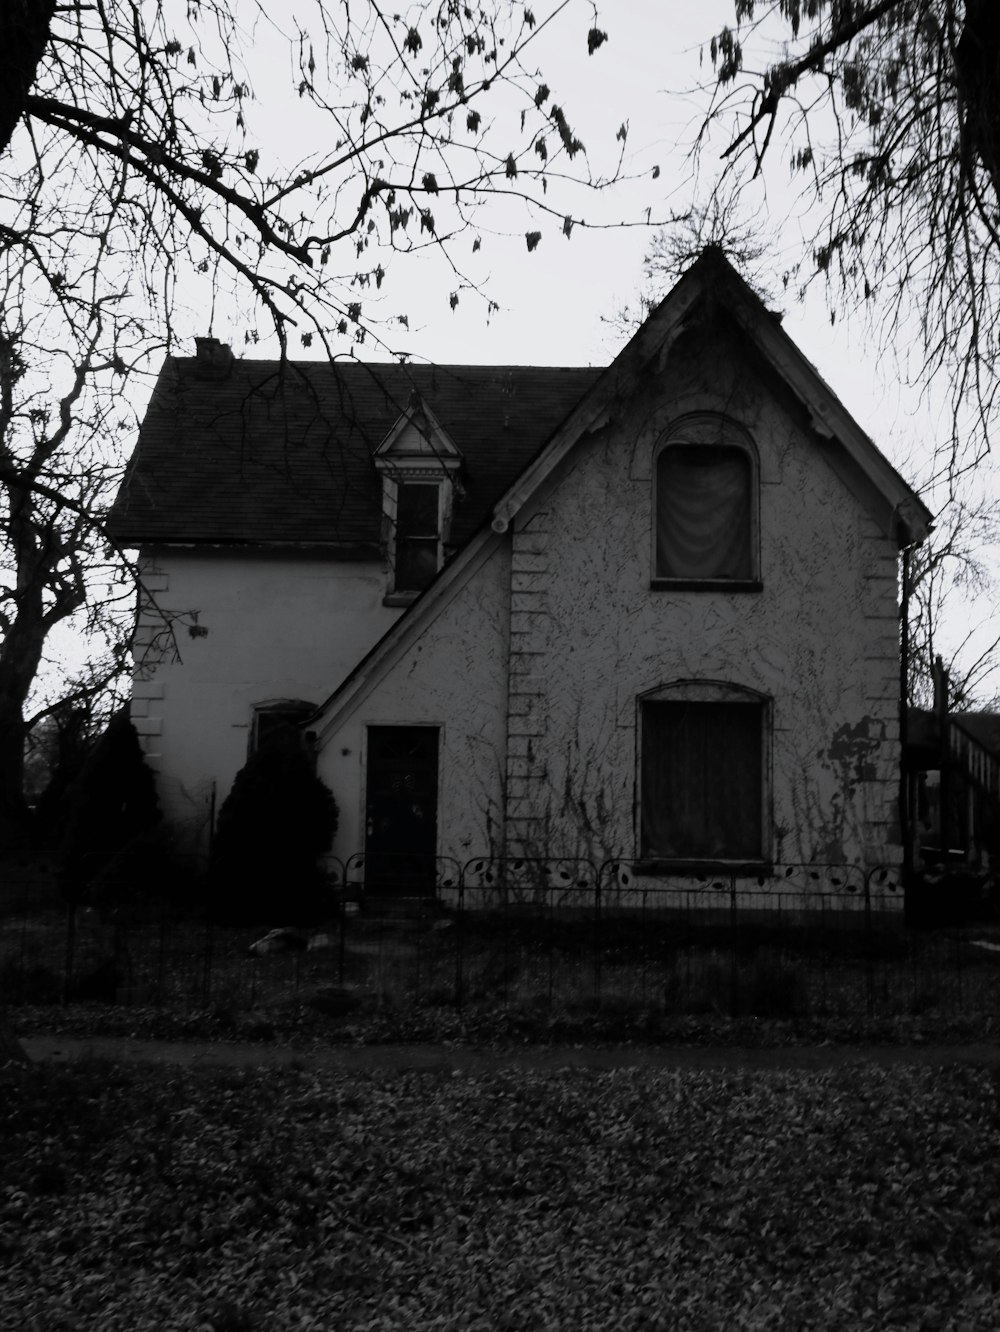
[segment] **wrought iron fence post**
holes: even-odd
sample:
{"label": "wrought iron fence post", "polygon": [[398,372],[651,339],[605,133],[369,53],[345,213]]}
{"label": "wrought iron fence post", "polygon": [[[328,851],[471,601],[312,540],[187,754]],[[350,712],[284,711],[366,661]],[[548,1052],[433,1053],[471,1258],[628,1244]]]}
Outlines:
{"label": "wrought iron fence post", "polygon": [[202,981],[202,1003],[204,1008],[210,1007],[212,991],[212,978],[214,943],[214,928],[213,923],[210,918],[205,920],[205,936],[203,956]]}
{"label": "wrought iron fence post", "polygon": [[602,895],[602,877],[606,866],[602,865],[598,869],[594,886],[593,977],[594,999],[595,1008],[600,1007],[601,989],[601,917]]}
{"label": "wrought iron fence post", "polygon": [[[156,982],[155,993],[157,997],[157,1002],[163,1002],[165,963],[165,911],[162,903],[158,912],[159,933]],[[142,997],[140,992],[140,1003]]]}
{"label": "wrought iron fence post", "polygon": [[737,914],[736,881],[735,873],[730,874],[730,936],[729,940],[730,960],[730,1015],[733,1019],[739,1016],[739,986],[737,944]]}
{"label": "wrought iron fence post", "polygon": [[[70,901],[68,905],[65,947],[64,972],[61,1001],[64,1006],[69,1002],[72,984],[75,944],[76,906],[75,901]],[[22,956],[22,976],[23,974],[23,954]]]}
{"label": "wrought iron fence post", "polygon": [[954,960],[954,967],[957,990],[957,1012],[962,1013],[964,1008],[963,991],[962,958],[962,937],[957,933],[953,936]]}
{"label": "wrought iron fence post", "polygon": [[338,936],[337,964],[338,972],[338,985],[342,986],[344,982],[346,943],[345,937],[347,925],[346,924],[348,915],[347,908],[348,904],[346,900],[342,900],[339,905],[338,920],[339,925]]}
{"label": "wrought iron fence post", "polygon": [[462,1009],[464,1000],[463,988],[464,976],[464,938],[465,916],[465,883],[464,879],[465,869],[463,865],[459,873],[456,924],[455,972],[454,995],[454,1004],[457,1009]]}
{"label": "wrought iron fence post", "polygon": [[866,1008],[868,1019],[874,1018],[875,1013],[874,941],[873,936],[871,906],[871,877],[875,870],[871,870],[865,875],[864,888],[864,920],[866,987]]}

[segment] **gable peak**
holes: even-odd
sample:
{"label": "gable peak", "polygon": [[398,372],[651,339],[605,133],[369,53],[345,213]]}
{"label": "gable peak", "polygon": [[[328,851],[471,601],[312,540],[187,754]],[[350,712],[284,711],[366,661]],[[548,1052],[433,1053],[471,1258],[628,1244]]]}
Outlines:
{"label": "gable peak", "polygon": [[414,387],[411,391],[407,405],[376,449],[374,455],[375,466],[381,471],[392,471],[417,466],[436,466],[453,471],[462,465],[462,454],[451,437],[441,424],[418,390]]}

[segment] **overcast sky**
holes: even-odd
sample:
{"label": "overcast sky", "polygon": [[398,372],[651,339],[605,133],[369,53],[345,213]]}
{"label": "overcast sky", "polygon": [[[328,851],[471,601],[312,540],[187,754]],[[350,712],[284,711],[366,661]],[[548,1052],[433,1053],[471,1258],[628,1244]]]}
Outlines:
{"label": "overcast sky", "polygon": [[[586,33],[595,20],[588,0],[575,0],[542,35],[532,57],[586,148],[590,171],[601,176],[613,167],[619,147],[615,134],[624,121],[629,127],[623,171],[634,179],[601,193],[551,191],[574,214],[608,229],[575,228],[569,240],[561,234],[558,219],[534,219],[524,210],[486,204],[481,213],[481,251],[473,256],[471,234],[455,249],[468,274],[501,308],[487,319],[485,304],[460,286],[456,310],[448,299],[457,281],[428,255],[395,258],[380,297],[364,292],[366,315],[406,311],[411,329],[391,335],[393,348],[426,361],[510,364],[607,364],[622,345],[622,334],[606,323],[643,288],[642,262],[653,236],[639,221],[684,212],[696,198],[705,196],[724,144],[721,140],[702,156],[700,181],[689,151],[706,108],[712,72],[707,43],[734,16],[733,0],[620,0],[603,6],[598,19],[609,40],[589,57]],[[831,326],[821,283],[803,305],[782,291],[780,275],[802,252],[797,185],[787,185],[787,154],[776,141],[771,175],[748,190],[746,211],[773,258],[770,268],[787,330],[856,417],[911,480],[919,473],[906,459],[933,453],[934,422],[918,394],[907,390],[895,360],[873,357],[871,333],[850,319]],[[265,106],[271,76],[276,88],[290,85],[287,57],[280,45],[260,42],[249,74]],[[273,122],[275,152],[296,145],[303,121]],[[242,351],[243,338],[221,311],[212,330]],[[535,252],[528,254],[523,234],[537,225],[543,232]],[[557,6],[554,0],[540,0],[533,6],[539,21]],[[292,101],[288,115],[301,114],[302,102]],[[777,55],[777,48],[757,46],[758,52]],[[371,342],[360,354],[377,355]]]}

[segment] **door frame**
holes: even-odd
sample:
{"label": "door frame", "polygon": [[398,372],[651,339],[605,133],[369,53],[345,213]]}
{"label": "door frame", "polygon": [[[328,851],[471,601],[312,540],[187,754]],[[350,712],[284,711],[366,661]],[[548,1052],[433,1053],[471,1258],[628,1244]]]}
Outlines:
{"label": "door frame", "polygon": [[440,843],[440,824],[443,741],[446,727],[439,721],[401,721],[380,719],[363,722],[363,756],[360,792],[360,849],[364,857],[366,890],[385,894],[387,890],[369,884],[368,865],[368,813],[371,742],[371,731],[376,730],[418,730],[433,731],[437,736],[434,800],[434,828],[433,851],[429,853],[417,852],[417,856],[428,855],[433,863],[431,874],[419,877],[422,887],[415,889],[415,896],[436,896],[438,851]]}

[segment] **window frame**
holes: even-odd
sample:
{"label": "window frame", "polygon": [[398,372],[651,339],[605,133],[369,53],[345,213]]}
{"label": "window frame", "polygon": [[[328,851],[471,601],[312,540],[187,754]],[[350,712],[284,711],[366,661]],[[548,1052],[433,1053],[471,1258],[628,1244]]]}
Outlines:
{"label": "window frame", "polygon": [[[443,523],[444,519],[442,495],[443,487],[439,479],[432,477],[408,477],[396,478],[394,485],[394,510],[391,539],[392,581],[392,592],[417,596],[433,579],[443,566]],[[399,535],[399,514],[401,494],[407,487],[421,487],[434,490],[436,515],[434,532],[423,535]],[[434,571],[427,583],[414,587],[400,587],[399,582],[399,554],[400,542],[422,543],[428,548],[433,547],[434,561]]]}
{"label": "window frame", "polygon": [[[413,468],[384,477],[384,502],[385,542],[389,573],[389,583],[383,604],[407,606],[420,595],[434,580],[444,566],[450,525],[454,484],[452,474],[434,470]],[[437,491],[437,528],[434,575],[423,588],[400,588],[397,583],[397,518],[400,486],[431,486]]]}
{"label": "window frame", "polygon": [[[757,449],[749,433],[730,418],[717,413],[693,413],[677,420],[659,437],[653,449],[651,475],[650,586],[652,590],[679,591],[725,591],[739,593],[754,593],[763,590],[760,549],[760,470]],[[716,577],[698,578],[672,576],[658,572],[659,496],[660,460],[669,449],[676,447],[739,450],[747,457],[749,464],[749,537],[750,577],[737,579]]]}
{"label": "window frame", "polygon": [[[637,867],[648,872],[722,871],[730,873],[742,870],[757,872],[766,871],[773,861],[772,755],[773,749],[773,699],[759,691],[725,681],[679,680],[650,690],[637,697],[635,717],[635,846]],[[750,856],[714,857],[690,855],[673,857],[660,855],[648,850],[643,807],[643,771],[647,741],[643,710],[658,704],[735,704],[757,708],[760,731],[760,760],[759,855]]]}
{"label": "window frame", "polygon": [[[260,722],[262,717],[279,718],[286,723],[297,728],[301,728],[301,724],[317,711],[317,705],[304,699],[282,698],[263,702],[252,705],[248,741],[248,758],[260,750],[261,732]],[[307,739],[307,733],[303,732],[303,737]]]}

